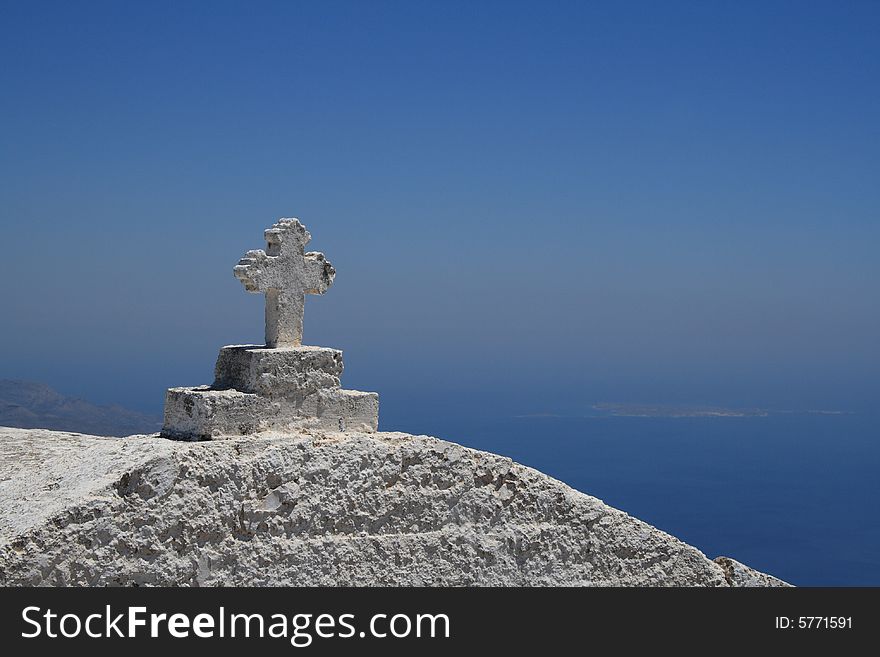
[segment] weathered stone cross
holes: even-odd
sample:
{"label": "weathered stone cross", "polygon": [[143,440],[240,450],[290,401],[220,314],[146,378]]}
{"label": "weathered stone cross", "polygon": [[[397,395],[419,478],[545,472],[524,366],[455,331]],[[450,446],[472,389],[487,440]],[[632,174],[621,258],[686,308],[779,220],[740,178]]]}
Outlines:
{"label": "weathered stone cross", "polygon": [[234,268],[234,274],[244,285],[248,292],[264,292],[266,296],[265,321],[265,334],[266,346],[271,348],[297,346],[302,345],[304,294],[323,294],[331,285],[335,276],[335,270],[320,252],[303,253],[312,236],[299,221],[295,219],[281,219],[265,232],[266,250],[249,250]]}

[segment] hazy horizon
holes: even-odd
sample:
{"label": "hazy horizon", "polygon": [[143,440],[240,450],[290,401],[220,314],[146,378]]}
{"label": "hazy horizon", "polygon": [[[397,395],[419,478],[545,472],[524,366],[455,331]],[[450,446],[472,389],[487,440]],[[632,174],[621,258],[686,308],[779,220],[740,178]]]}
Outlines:
{"label": "hazy horizon", "polygon": [[4,5],[0,26],[3,86],[0,209],[9,282],[0,292],[0,377],[36,380],[88,400],[157,413],[166,387],[208,383],[219,346],[262,341],[262,297],[245,293],[230,271],[245,250],[262,247],[262,230],[281,216],[299,216],[339,273],[327,295],[306,301],[305,341],[345,349],[345,386],[381,392],[383,428],[426,413],[570,414],[597,401],[871,411],[880,393],[879,189],[878,5],[871,3],[744,3],[730,6],[672,2],[556,5],[344,3],[309,8],[288,3],[122,6],[113,3]]}

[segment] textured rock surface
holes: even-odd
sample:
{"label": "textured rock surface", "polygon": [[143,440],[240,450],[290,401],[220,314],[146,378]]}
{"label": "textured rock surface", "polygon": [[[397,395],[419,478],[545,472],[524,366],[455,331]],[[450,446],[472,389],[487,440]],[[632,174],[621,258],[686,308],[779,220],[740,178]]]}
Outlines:
{"label": "textured rock surface", "polygon": [[[560,482],[505,458],[432,438],[396,433],[256,436],[198,443],[175,442],[148,435],[113,439],[37,430],[0,429],[0,585],[652,585],[728,586],[728,569],[677,539]],[[765,585],[764,575],[737,583]]]}
{"label": "textured rock surface", "polygon": [[721,566],[725,574],[725,578],[730,586],[735,587],[785,587],[791,586],[782,580],[772,576],[755,570],[735,560],[725,557],[718,557],[714,561]]}
{"label": "textured rock surface", "polygon": [[213,387],[217,389],[233,389],[247,393],[253,393],[267,397],[296,399],[324,388],[339,388],[344,366],[341,350],[312,346],[271,349],[254,345],[224,346],[220,351],[215,367],[215,379]]}
{"label": "textured rock surface", "polygon": [[168,438],[191,441],[233,438],[268,430],[291,432],[306,430],[373,432],[377,430],[379,403],[377,393],[331,388],[320,389],[300,399],[275,399],[235,390],[218,390],[207,386],[171,388],[166,393],[164,424],[162,434]]}

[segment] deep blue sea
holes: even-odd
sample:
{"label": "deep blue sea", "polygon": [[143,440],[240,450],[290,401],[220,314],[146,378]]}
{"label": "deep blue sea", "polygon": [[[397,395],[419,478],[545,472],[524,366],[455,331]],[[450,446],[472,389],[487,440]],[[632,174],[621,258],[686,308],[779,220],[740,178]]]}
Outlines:
{"label": "deep blue sea", "polygon": [[404,430],[438,436],[473,447],[502,454],[553,476],[698,547],[711,558],[723,554],[800,586],[880,585],[880,445],[877,418],[860,415],[829,415],[804,413],[748,417],[667,418],[663,417],[531,417],[490,420],[447,418],[408,423]]}

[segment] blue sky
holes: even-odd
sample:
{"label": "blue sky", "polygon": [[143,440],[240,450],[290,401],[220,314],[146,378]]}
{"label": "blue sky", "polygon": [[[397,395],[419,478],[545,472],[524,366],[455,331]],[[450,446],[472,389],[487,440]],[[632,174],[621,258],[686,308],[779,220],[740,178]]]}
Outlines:
{"label": "blue sky", "polygon": [[262,340],[262,299],[245,293],[230,271],[244,250],[262,247],[262,230],[280,216],[299,216],[340,273],[327,296],[307,299],[305,340],[346,350],[346,386],[382,392],[383,419],[419,412],[575,413],[599,400],[862,410],[878,403],[880,354],[880,179],[880,4],[872,2],[618,2],[86,3],[0,2],[0,195],[5,283],[0,290],[0,376],[39,380],[88,399],[158,412],[166,386],[207,383],[220,345]]}

